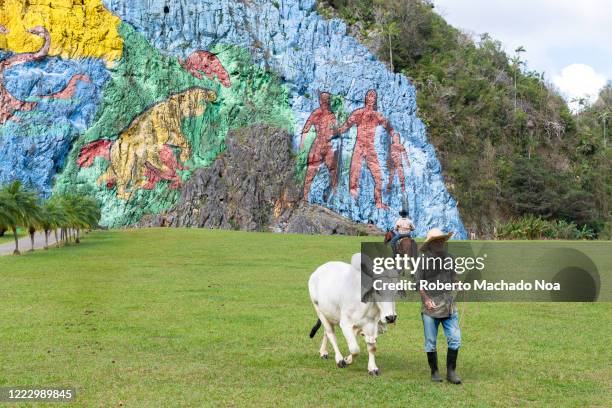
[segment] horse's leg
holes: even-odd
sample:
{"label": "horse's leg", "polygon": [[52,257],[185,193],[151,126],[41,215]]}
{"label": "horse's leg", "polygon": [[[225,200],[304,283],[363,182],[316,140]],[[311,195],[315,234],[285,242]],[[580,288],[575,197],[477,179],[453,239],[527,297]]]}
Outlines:
{"label": "horse's leg", "polygon": [[418,256],[418,248],[417,244],[415,240],[411,239],[411,248],[410,253],[413,258]]}

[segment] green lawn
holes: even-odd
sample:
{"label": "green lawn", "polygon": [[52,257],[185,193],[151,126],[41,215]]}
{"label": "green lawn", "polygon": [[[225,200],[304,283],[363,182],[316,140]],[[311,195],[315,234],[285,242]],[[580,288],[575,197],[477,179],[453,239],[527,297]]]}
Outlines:
{"label": "green lawn", "polygon": [[[461,304],[463,339],[458,368],[464,385],[430,384],[417,303],[398,304],[399,323],[379,339],[377,360],[382,376],[375,378],[366,375],[367,352],[347,369],[336,369],[333,360],[318,359],[320,332],[313,341],[307,335],[316,319],[308,297],[307,278],[318,265],[329,260],[348,260],[363,238],[278,235],[189,229],[154,229],[95,232],[86,236],[81,245],[36,252],[19,257],[0,257],[0,351],[0,386],[70,386],[78,388],[76,406],[93,407],[258,406],[549,406],[560,407],[612,406],[612,304],[479,303]],[[340,334],[342,350],[347,346]]]}

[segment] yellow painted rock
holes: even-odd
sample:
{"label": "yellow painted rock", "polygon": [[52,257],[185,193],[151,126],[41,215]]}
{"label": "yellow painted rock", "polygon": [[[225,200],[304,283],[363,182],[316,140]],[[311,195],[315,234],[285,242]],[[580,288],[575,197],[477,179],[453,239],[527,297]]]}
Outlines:
{"label": "yellow painted rock", "polygon": [[[155,105],[136,117],[111,146],[109,157],[110,163],[107,171],[100,176],[98,183],[117,187],[117,197],[128,200],[135,190],[143,188],[152,188],[152,177],[151,173],[160,174],[162,180],[172,180],[181,183],[167,156],[160,156],[160,152],[167,152],[169,148],[180,150],[179,158],[181,162],[186,162],[191,156],[191,147],[189,142],[182,133],[181,124],[183,118],[202,115],[205,110],[205,103],[216,101],[216,92],[201,88],[192,88],[180,93],[172,95],[166,100]],[[170,161],[175,160],[173,156]]]}
{"label": "yellow painted rock", "polygon": [[0,24],[6,27],[8,34],[0,34],[0,49],[7,50],[17,53],[33,52],[39,50],[43,43],[43,39],[26,31],[37,26],[43,26],[48,30],[51,36],[51,43],[48,55],[69,58],[91,57],[104,59],[109,64],[121,57],[123,45],[123,41],[118,32],[119,18],[115,16],[105,8],[100,0],[0,0]]}

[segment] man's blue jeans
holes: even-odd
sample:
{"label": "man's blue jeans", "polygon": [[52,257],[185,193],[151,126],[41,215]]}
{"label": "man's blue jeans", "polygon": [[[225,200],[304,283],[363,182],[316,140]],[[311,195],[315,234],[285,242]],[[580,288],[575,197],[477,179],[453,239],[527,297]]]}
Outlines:
{"label": "man's blue jeans", "polygon": [[422,313],[422,318],[424,327],[425,343],[425,352],[431,352],[436,351],[436,347],[438,331],[438,327],[440,323],[442,324],[449,349],[457,350],[461,344],[461,334],[458,322],[458,313],[456,312],[446,318],[434,318]]}
{"label": "man's blue jeans", "polygon": [[393,249],[395,250],[397,242],[401,239],[405,237],[410,237],[410,234],[408,233],[404,234],[396,233],[392,239],[391,238],[390,243]]}

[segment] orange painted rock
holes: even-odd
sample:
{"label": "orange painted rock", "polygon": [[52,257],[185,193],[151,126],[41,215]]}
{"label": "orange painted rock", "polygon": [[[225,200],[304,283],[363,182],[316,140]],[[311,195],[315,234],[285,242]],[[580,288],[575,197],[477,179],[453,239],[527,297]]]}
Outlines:
{"label": "orange painted rock", "polygon": [[78,81],[84,81],[82,82],[92,83],[91,79],[86,75],[80,74],[72,76],[65,88],[55,93],[48,95],[41,96],[42,98],[63,99],[69,99],[73,98],[76,92],[76,86]]}

